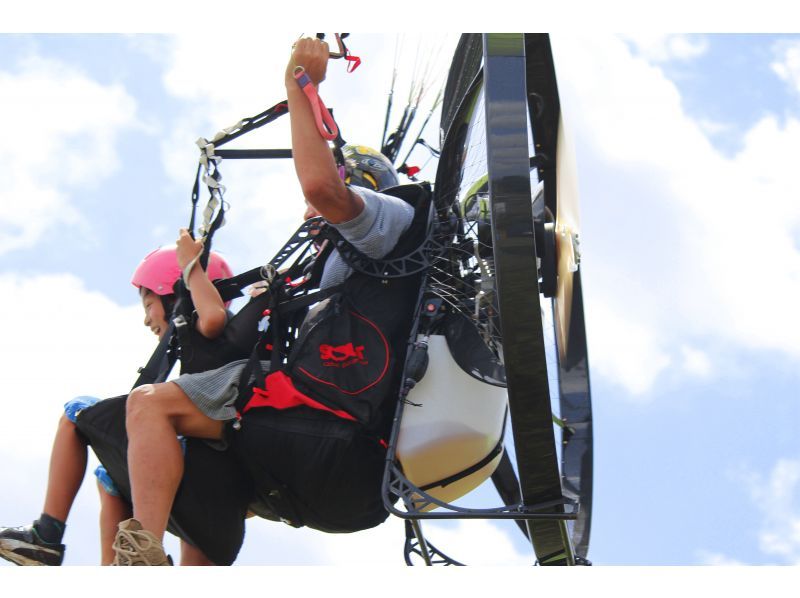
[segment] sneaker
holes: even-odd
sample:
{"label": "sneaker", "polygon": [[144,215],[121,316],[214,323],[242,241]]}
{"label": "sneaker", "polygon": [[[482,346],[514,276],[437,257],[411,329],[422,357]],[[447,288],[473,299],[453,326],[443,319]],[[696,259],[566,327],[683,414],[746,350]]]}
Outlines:
{"label": "sneaker", "polygon": [[173,564],[172,559],[165,552],[160,541],[149,531],[144,530],[140,522],[135,519],[129,519],[119,524],[118,531],[113,544],[115,555],[113,565],[118,566],[169,566]]}
{"label": "sneaker", "polygon": [[60,544],[48,544],[41,539],[32,525],[23,527],[9,528],[0,528],[0,557],[22,566],[61,566],[63,559],[66,545]]}

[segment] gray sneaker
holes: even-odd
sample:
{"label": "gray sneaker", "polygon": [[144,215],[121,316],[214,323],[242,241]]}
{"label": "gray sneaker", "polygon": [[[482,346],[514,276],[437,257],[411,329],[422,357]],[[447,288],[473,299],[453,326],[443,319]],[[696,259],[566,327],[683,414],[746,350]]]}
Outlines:
{"label": "gray sneaker", "polygon": [[0,557],[19,565],[26,566],[33,565],[58,566],[62,564],[65,548],[64,544],[48,544],[41,539],[33,526],[25,526],[25,527],[7,528],[0,527]]}
{"label": "gray sneaker", "polygon": [[113,565],[120,566],[169,566],[173,564],[171,557],[166,554],[160,541],[151,533],[143,529],[141,523],[137,520],[132,518],[120,523],[118,527],[118,531],[113,544],[115,555]]}

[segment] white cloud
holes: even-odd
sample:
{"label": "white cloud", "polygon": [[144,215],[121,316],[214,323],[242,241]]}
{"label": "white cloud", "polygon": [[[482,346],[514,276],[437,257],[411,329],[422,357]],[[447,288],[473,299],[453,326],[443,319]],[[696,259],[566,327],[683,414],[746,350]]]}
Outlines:
{"label": "white cloud", "polygon": [[0,453],[9,457],[18,453],[21,459],[46,458],[63,404],[75,396],[88,395],[103,398],[127,392],[135,380],[137,367],[145,364],[155,346],[155,338],[144,326],[141,305],[121,307],[99,293],[87,290],[80,280],[70,275],[52,275],[29,278],[0,274],[0,292],[6,307],[0,313],[0,326],[6,340],[0,347],[0,361],[3,365],[4,411],[0,424]]}
{"label": "white cloud", "polygon": [[598,299],[587,303],[591,308],[587,325],[587,337],[589,344],[589,351],[593,371],[601,372],[605,378],[622,387],[636,400],[645,400],[654,380],[671,364],[671,358],[655,337],[644,319],[638,320],[619,313],[613,306]]}
{"label": "white cloud", "polygon": [[119,85],[103,86],[65,63],[32,56],[20,63],[14,71],[0,70],[0,125],[6,142],[0,148],[0,159],[4,164],[4,183],[0,189],[0,203],[4,208],[0,213],[0,254],[16,249],[33,246],[41,236],[58,226],[82,224],[88,227],[87,221],[75,209],[71,193],[92,186],[118,168],[118,158],[114,144],[120,131],[135,124],[136,105],[132,98]]}
{"label": "white cloud", "polygon": [[783,458],[778,461],[767,475],[748,469],[741,470],[738,475],[746,487],[754,504],[762,515],[761,527],[758,538],[759,547],[764,554],[776,558],[782,563],[800,565],[800,459]]}
{"label": "white cloud", "polygon": [[775,60],[770,66],[772,70],[796,92],[800,94],[800,41],[781,41],[774,46],[773,50],[776,56]]}
{"label": "white cloud", "polygon": [[703,37],[695,35],[675,34],[660,34],[644,33],[642,34],[627,34],[622,37],[632,43],[640,56],[652,62],[667,62],[671,60],[687,61],[702,55],[708,50],[708,41]]}
{"label": "white cloud", "polygon": [[[690,338],[694,350],[706,352],[706,343],[753,351],[775,351],[800,360],[800,344],[795,340],[800,321],[793,299],[800,295],[800,254],[797,241],[800,222],[800,180],[794,175],[796,150],[800,145],[800,122],[791,118],[782,123],[768,115],[743,132],[743,148],[737,155],[726,157],[709,142],[706,123],[697,122],[684,112],[679,91],[658,66],[632,53],[621,39],[595,37],[553,38],[562,100],[581,148],[593,163],[602,164],[602,172],[590,178],[579,175],[585,214],[587,202],[614,201],[613,214],[594,204],[591,219],[582,219],[588,331],[604,338],[590,338],[593,369],[602,377],[625,384],[629,391],[647,395],[669,363],[684,363],[695,374],[708,369],[699,361],[687,362],[683,347]],[[769,308],[753,309],[755,292]],[[616,243],[607,243],[609,226],[615,231]],[[637,351],[618,350],[633,345]]]}
{"label": "white cloud", "polygon": [[712,366],[708,355],[704,352],[688,345],[685,345],[680,348],[683,359],[683,369],[689,374],[704,378],[710,375]]}
{"label": "white cloud", "polygon": [[704,133],[710,137],[732,132],[734,129],[734,125],[730,123],[724,123],[715,121],[710,119],[702,118],[697,121],[698,125]]}

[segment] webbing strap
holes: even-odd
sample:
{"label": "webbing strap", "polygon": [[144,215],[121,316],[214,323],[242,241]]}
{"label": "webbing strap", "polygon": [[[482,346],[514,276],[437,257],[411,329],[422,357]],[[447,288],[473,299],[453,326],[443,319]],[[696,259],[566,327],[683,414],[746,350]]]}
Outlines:
{"label": "webbing strap", "polygon": [[[264,314],[271,316],[268,328],[262,332],[239,379],[239,391],[235,406],[237,413],[242,414],[252,395],[250,379],[254,377],[256,385],[263,388],[265,376],[260,364],[260,347],[269,339],[271,343],[270,356],[272,373],[277,371],[282,363],[284,344],[287,336],[283,328],[284,318],[297,311],[323,300],[341,290],[344,285],[338,285],[283,301],[280,301],[281,295],[285,295],[289,280],[305,267],[301,257],[281,276],[273,279],[267,292],[271,293],[269,308]],[[315,256],[311,274],[305,284],[317,286],[321,275],[321,267],[314,266],[324,263],[332,250],[332,246],[326,246]],[[308,230],[309,222],[305,222],[286,246],[292,245],[294,239]],[[282,255],[285,250],[281,249],[275,259]]]}
{"label": "webbing strap", "polygon": [[281,302],[277,306],[278,312],[282,315],[288,314],[307,307],[324,300],[343,290],[344,285],[340,284],[316,291],[303,296],[297,297]]}
{"label": "webbing strap", "polygon": [[288,104],[286,100],[282,100],[266,110],[252,117],[247,117],[242,119],[234,125],[226,128],[216,134],[212,139],[211,143],[217,148],[248,132],[261,127],[288,113]]}
{"label": "webbing strap", "polygon": [[[504,450],[503,437],[501,433],[500,439],[492,450],[480,460],[467,468],[457,473],[440,480],[420,486],[420,490],[426,491],[436,487],[443,487],[462,479],[478,471],[493,461]],[[503,431],[506,429],[504,425]]]}
{"label": "webbing strap", "polygon": [[287,159],[292,158],[292,153],[291,149],[231,149],[227,150],[223,149],[216,149],[215,154],[221,158],[226,159]]}
{"label": "webbing strap", "polygon": [[[288,112],[288,102],[284,99],[256,116],[243,118],[233,125],[225,128],[215,134],[210,141],[201,137],[196,142],[201,151],[198,168],[191,196],[192,206],[189,228],[190,233],[194,236],[197,203],[199,198],[199,186],[201,180],[208,186],[211,196],[204,212],[204,222],[200,234],[205,237],[207,242],[201,257],[201,264],[206,268],[211,245],[211,238],[216,230],[224,225],[224,203],[222,197],[225,188],[220,182],[222,177],[217,167],[223,156],[216,151],[220,146],[250,131],[268,124]],[[211,219],[214,211],[220,208],[217,217],[212,223]],[[287,150],[277,150],[282,154],[278,157],[286,157]],[[206,171],[206,176],[201,175],[204,167]]]}
{"label": "webbing strap", "polygon": [[314,85],[302,66],[296,66],[294,72],[294,76],[298,84],[305,94],[310,103],[318,131],[325,140],[332,141],[336,139],[339,135],[339,130],[331,114],[318,94],[316,86]]}
{"label": "webbing strap", "polygon": [[[224,225],[224,213],[225,209],[223,198],[225,187],[221,182],[222,177],[218,167],[221,158],[215,154],[215,145],[204,138],[199,138],[196,143],[201,150],[199,162],[201,167],[198,171],[198,175],[209,190],[210,196],[203,213],[203,221],[199,229],[200,235],[207,240],[206,247],[203,253],[206,258],[210,248],[210,240],[216,230]],[[193,207],[192,224],[194,223],[194,213],[195,207]],[[200,262],[206,267],[208,263],[204,260]],[[217,218],[213,217],[216,210]],[[205,174],[201,173],[204,167]],[[193,229],[189,230],[193,235]]]}
{"label": "webbing strap", "polygon": [[202,163],[199,162],[192,190],[191,199],[192,206],[188,231],[194,231],[195,227],[196,210],[199,199],[199,183],[201,179]]}
{"label": "webbing strap", "polygon": [[139,376],[132,387],[132,389],[145,384],[150,384],[164,380],[174,364],[174,359],[169,355],[169,351],[172,339],[176,329],[175,323],[171,321],[167,330],[160,340],[158,345],[145,366],[139,369]]}

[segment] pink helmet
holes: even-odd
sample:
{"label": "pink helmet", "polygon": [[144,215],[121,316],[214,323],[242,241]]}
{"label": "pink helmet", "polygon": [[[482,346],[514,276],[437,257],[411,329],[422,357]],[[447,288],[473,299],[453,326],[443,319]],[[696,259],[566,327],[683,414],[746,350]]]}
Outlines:
{"label": "pink helmet", "polygon": [[[148,254],[139,264],[133,274],[131,282],[137,288],[146,288],[161,296],[172,294],[174,284],[182,274],[177,259],[177,251],[175,246],[170,246],[157,249]],[[212,251],[209,256],[208,266],[206,270],[210,280],[226,278],[233,276],[231,269],[220,255]]]}

